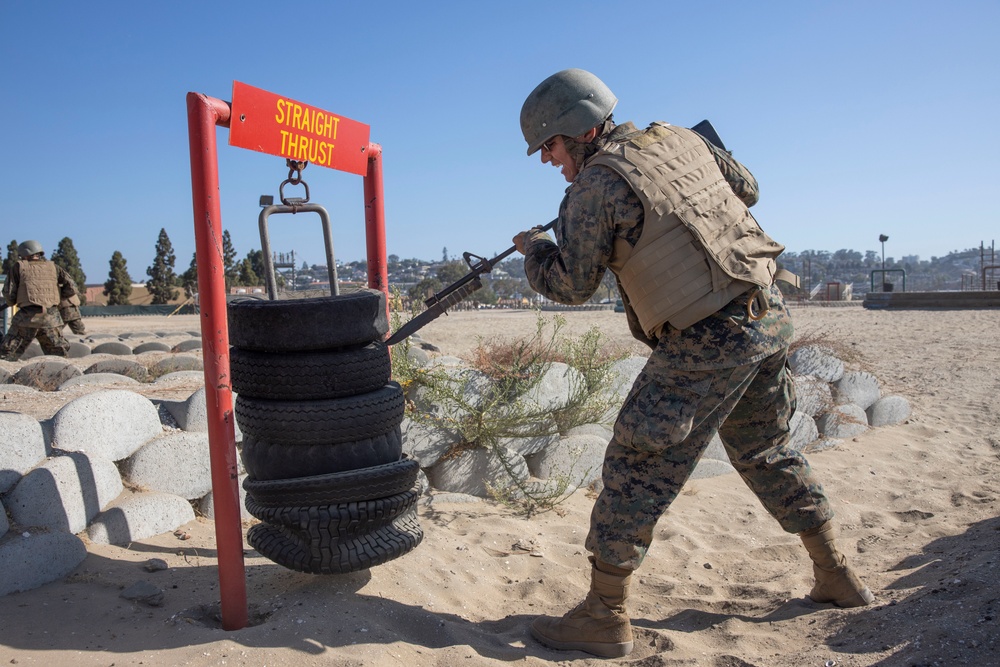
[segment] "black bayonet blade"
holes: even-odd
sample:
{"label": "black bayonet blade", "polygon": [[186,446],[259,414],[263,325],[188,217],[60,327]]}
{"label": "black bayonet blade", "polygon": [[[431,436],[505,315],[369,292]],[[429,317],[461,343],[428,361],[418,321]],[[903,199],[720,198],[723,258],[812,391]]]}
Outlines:
{"label": "black bayonet blade", "polygon": [[399,343],[407,338],[446,311],[442,310],[434,310],[428,309],[417,315],[404,324],[385,341],[385,344],[391,346]]}

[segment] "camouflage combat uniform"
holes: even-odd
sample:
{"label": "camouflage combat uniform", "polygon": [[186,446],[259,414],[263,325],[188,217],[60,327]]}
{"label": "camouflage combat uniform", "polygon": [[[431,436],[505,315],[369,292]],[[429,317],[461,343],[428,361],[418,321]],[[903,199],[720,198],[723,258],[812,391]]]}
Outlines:
{"label": "camouflage combat uniform", "polygon": [[[786,446],[796,397],[785,361],[793,327],[779,290],[772,286],[766,295],[771,309],[756,322],[747,317],[748,292],[736,298],[716,313],[681,331],[665,324],[655,340],[645,334],[619,282],[619,288],[632,334],[653,350],[623,405],[605,456],[602,476],[604,488],[594,506],[586,546],[600,561],[627,569],[637,569],[650,546],[655,524],[677,495],[717,431],[735,468],[765,507],[789,533],[798,533],[821,525],[834,516],[822,488],[802,455]],[[583,303],[596,292],[611,259],[616,237],[635,246],[643,229],[644,213],[640,200],[620,175],[602,166],[585,164],[563,199],[554,231],[559,245],[541,231],[530,232],[525,239],[525,272],[534,290],[566,305]],[[611,140],[636,130],[627,123],[612,131]],[[733,190],[756,201],[755,184]]]}
{"label": "camouflage combat uniform", "polygon": [[82,336],[86,334],[86,329],[84,324],[79,306],[80,299],[77,295],[73,282],[71,281],[60,285],[60,290],[61,300],[59,306],[59,310],[61,318],[65,325],[75,334]]}
{"label": "camouflage combat uniform", "polygon": [[74,304],[68,304],[64,301],[60,303],[59,312],[65,326],[68,326],[71,332],[81,336],[86,335],[86,329],[78,306]]}
{"label": "camouflage combat uniform", "polygon": [[[45,355],[68,356],[69,344],[61,333],[64,324],[57,305],[45,307],[29,303],[18,303],[18,295],[21,278],[21,264],[31,260],[20,260],[12,265],[3,288],[3,296],[8,304],[18,304],[18,309],[12,319],[7,333],[0,344],[0,359],[11,361],[18,361],[33,339],[37,338]],[[53,263],[56,270],[57,281],[61,287],[66,281],[72,284],[72,279],[66,271]],[[39,261],[52,263],[47,260],[33,260]]]}

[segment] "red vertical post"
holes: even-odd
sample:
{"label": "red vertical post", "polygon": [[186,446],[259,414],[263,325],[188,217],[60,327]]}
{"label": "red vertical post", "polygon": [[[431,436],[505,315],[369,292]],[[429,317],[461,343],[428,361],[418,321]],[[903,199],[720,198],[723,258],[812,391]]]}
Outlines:
{"label": "red vertical post", "polygon": [[233,408],[230,380],[229,345],[222,245],[221,209],[219,191],[216,126],[229,126],[231,108],[227,102],[192,92],[187,95],[195,237],[211,470],[223,629],[239,630],[248,624],[248,615]]}
{"label": "red vertical post", "polygon": [[384,207],[384,197],[382,171],[382,149],[379,144],[368,143],[368,166],[364,181],[368,282],[369,287],[383,291],[386,295],[386,309],[388,318],[389,302]]}

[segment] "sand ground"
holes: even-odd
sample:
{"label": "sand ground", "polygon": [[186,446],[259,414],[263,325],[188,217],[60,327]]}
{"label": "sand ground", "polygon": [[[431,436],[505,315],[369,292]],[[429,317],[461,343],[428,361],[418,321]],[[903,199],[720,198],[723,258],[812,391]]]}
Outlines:
{"label": "sand ground", "polygon": [[[869,311],[858,308],[795,307],[797,336],[823,339],[849,352],[850,366],[874,372],[886,393],[905,395],[914,408],[905,424],[872,430],[809,458],[831,496],[841,533],[840,546],[877,596],[876,605],[852,611],[809,602],[810,566],[796,537],[782,532],[736,475],[691,481],[660,522],[650,554],[634,578],[629,606],[636,634],[635,652],[616,662],[640,666],[769,667],[903,665],[997,665],[1000,646],[1000,504],[1000,314],[995,310],[937,311]],[[0,664],[55,666],[381,666],[434,667],[605,663],[581,653],[551,651],[530,640],[526,626],[539,613],[561,614],[582,599],[589,585],[584,541],[592,499],[579,491],[557,510],[528,519],[493,503],[439,504],[419,510],[425,541],[411,553],[369,571],[326,577],[294,573],[245,548],[246,586],[252,625],[239,630],[222,630],[213,612],[220,598],[213,523],[201,518],[186,526],[190,541],[167,534],[122,547],[90,545],[88,559],[64,581],[0,599]],[[468,354],[479,335],[530,336],[536,315],[516,310],[451,313],[426,327],[422,336],[449,354]],[[630,343],[622,315],[600,312],[567,314],[564,334],[577,335],[596,325],[614,341]],[[197,329],[197,315],[163,321],[90,320],[91,331]],[[120,590],[143,579],[165,590],[163,606],[151,607],[121,599]],[[170,568],[150,574],[142,566],[150,558],[164,558]],[[3,397],[0,410],[15,406]]]}

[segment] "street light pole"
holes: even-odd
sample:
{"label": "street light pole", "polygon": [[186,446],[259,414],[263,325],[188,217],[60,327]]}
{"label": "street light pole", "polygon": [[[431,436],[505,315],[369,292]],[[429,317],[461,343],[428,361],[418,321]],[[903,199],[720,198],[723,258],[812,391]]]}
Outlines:
{"label": "street light pole", "polygon": [[885,262],[884,243],[890,238],[886,235],[880,233],[879,240],[882,245],[882,273],[883,291],[885,291],[886,280],[885,271]]}

